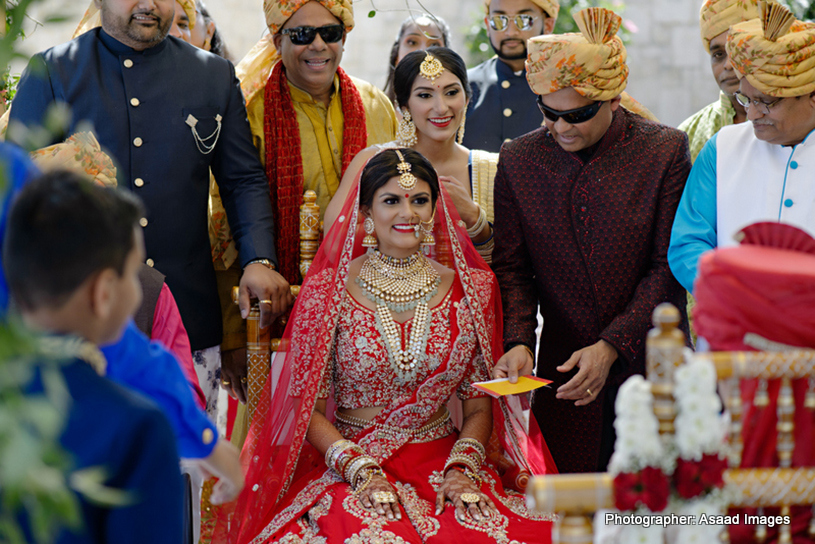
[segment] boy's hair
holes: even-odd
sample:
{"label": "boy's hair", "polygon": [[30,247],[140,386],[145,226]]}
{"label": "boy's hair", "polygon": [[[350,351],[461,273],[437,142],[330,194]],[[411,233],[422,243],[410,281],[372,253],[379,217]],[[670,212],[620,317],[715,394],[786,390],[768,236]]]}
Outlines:
{"label": "boy's hair", "polygon": [[13,203],[9,216],[3,247],[3,264],[12,297],[21,309],[30,311],[45,307],[60,308],[83,282],[96,273],[111,267],[121,276],[128,255],[134,247],[134,228],[143,213],[143,207],[139,199],[129,193],[99,186],[70,171],[52,171],[34,180],[24,187]]}

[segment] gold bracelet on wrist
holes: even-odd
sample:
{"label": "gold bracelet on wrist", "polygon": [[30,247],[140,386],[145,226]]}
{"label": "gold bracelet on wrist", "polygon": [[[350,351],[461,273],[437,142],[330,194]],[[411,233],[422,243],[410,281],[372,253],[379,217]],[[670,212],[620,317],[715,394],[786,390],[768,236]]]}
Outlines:
{"label": "gold bracelet on wrist", "polygon": [[479,210],[479,216],[475,224],[471,227],[467,228],[467,235],[471,238],[477,237],[487,223],[487,216],[485,210],[476,204]]}
{"label": "gold bracelet on wrist", "polygon": [[531,348],[525,344],[521,343],[520,343],[513,347],[516,347],[520,346],[522,347],[526,350],[532,359],[534,365],[535,359],[535,354]]}
{"label": "gold bracelet on wrist", "polygon": [[469,448],[473,448],[477,451],[481,458],[481,464],[486,458],[486,450],[482,443],[476,439],[472,438],[461,438],[456,441],[450,453],[458,453],[464,451]]}
{"label": "gold bracelet on wrist", "polygon": [[362,483],[357,486],[352,486],[354,494],[357,495],[366,489],[374,477],[378,475],[384,477],[384,473],[381,468],[377,466],[373,468],[365,469],[360,476],[363,478]]}
{"label": "gold bracelet on wrist", "polygon": [[341,439],[331,444],[326,451],[325,456],[325,461],[327,466],[332,467],[341,453],[355,444],[351,440]]}

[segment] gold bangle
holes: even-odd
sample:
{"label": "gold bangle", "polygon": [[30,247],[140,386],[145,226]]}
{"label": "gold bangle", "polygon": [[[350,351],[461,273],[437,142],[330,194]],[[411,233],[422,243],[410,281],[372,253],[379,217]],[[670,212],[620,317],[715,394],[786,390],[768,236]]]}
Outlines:
{"label": "gold bangle", "polygon": [[531,348],[525,344],[521,343],[520,343],[515,346],[512,347],[516,347],[520,346],[524,348],[528,353],[532,359],[534,364],[535,360],[535,354]]}
{"label": "gold bangle", "polygon": [[465,447],[470,446],[478,450],[482,457],[486,457],[486,452],[484,447],[482,443],[477,439],[467,437],[469,438],[459,438],[456,442],[453,447],[453,451],[464,449]]}
{"label": "gold bangle", "polygon": [[479,216],[475,224],[471,227],[467,228],[467,233],[470,238],[476,237],[483,229],[487,223],[487,216],[485,210],[479,206],[481,205],[475,204],[479,209]]}

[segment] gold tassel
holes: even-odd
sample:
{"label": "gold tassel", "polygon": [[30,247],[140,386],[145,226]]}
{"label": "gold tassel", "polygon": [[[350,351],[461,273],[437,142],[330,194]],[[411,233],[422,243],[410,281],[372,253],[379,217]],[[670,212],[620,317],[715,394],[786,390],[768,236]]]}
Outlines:
{"label": "gold tassel", "polygon": [[808,388],[805,397],[804,405],[806,409],[815,410],[815,379],[809,377],[808,382]]}
{"label": "gold tassel", "polygon": [[769,405],[768,384],[766,379],[760,379],[759,382],[758,387],[755,393],[753,403],[756,407],[760,408],[764,408]]}

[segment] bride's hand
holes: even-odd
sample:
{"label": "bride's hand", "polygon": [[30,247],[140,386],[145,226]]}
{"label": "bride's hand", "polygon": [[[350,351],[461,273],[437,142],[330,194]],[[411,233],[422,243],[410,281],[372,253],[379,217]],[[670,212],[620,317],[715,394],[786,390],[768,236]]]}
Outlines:
{"label": "bride's hand", "polygon": [[469,228],[473,227],[478,220],[480,212],[478,207],[473,201],[468,187],[454,177],[448,176],[439,176],[439,181],[443,183],[453,203],[461,218]]}
{"label": "bride's hand", "polygon": [[390,520],[401,520],[401,510],[399,507],[398,495],[393,487],[384,476],[375,475],[370,482],[359,495],[359,499],[363,506],[370,510],[377,512],[380,516],[386,517]]}
{"label": "bride's hand", "polygon": [[[488,517],[498,514],[494,504],[467,475],[455,469],[449,469],[437,493],[436,508],[436,515],[441,514],[444,508],[445,499],[449,499],[453,504],[456,510],[456,517],[462,522],[465,518],[465,511],[476,521],[481,521],[481,516]],[[466,494],[478,496],[479,502],[465,503],[461,498]]]}

